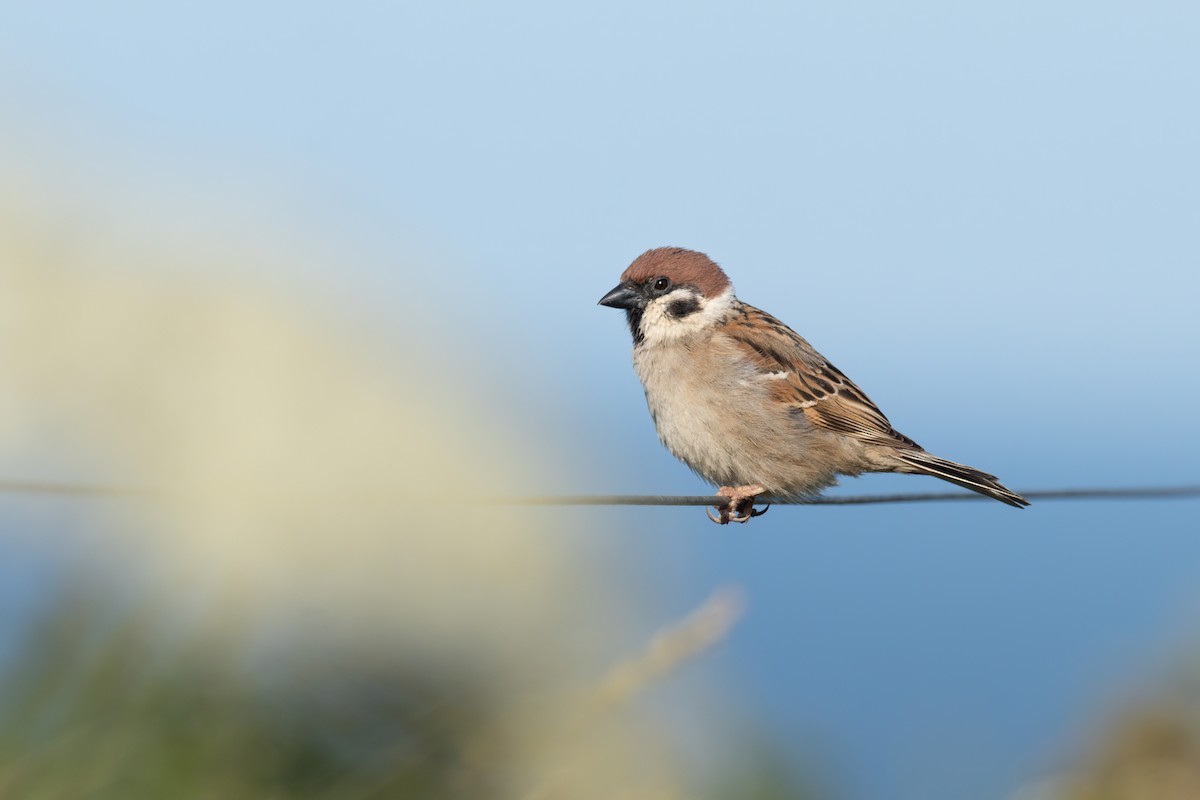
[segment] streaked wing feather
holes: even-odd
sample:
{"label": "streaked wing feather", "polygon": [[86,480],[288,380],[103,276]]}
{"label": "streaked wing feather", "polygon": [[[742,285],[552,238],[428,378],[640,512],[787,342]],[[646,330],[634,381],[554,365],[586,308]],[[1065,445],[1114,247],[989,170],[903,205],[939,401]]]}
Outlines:
{"label": "streaked wing feather", "polygon": [[920,450],[917,444],[894,429],[886,417],[861,389],[824,358],[801,337],[767,312],[742,304],[742,312],[727,325],[726,333],[756,363],[764,378],[772,381],[772,392],[776,400],[793,408],[812,424],[825,429],[849,435],[871,444]]}

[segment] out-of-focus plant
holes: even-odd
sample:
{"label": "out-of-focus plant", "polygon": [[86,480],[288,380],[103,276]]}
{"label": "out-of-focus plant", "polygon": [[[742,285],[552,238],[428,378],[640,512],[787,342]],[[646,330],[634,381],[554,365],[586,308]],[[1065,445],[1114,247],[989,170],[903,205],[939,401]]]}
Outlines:
{"label": "out-of-focus plant", "polygon": [[284,670],[276,665],[256,671],[223,642],[197,630],[171,643],[161,620],[115,607],[103,591],[95,588],[64,598],[49,612],[3,685],[6,701],[0,709],[0,796],[28,798],[325,797],[331,798],[493,796],[483,776],[470,773],[462,747],[490,723],[488,684],[458,678],[449,670],[419,670],[402,663],[372,665],[346,658],[318,669],[319,659],[305,659],[301,670]]}
{"label": "out-of-focus plant", "polygon": [[1073,767],[1050,779],[1039,782],[1019,792],[1013,800],[1193,800],[1200,797],[1200,687],[1188,673],[1200,674],[1195,665],[1183,674],[1184,680],[1170,680],[1153,695],[1129,704],[1123,711],[1112,716],[1087,744],[1088,748]]}
{"label": "out-of-focus plant", "polygon": [[[674,744],[670,723],[642,708],[637,696],[721,639],[736,615],[737,602],[721,594],[639,656],[618,647],[638,625],[636,599],[609,590],[603,561],[573,552],[546,513],[468,503],[474,497],[536,487],[548,444],[509,434],[487,399],[472,392],[471,355],[424,336],[420,319],[393,342],[364,341],[351,327],[249,280],[230,280],[236,248],[207,252],[191,241],[185,262],[222,262],[221,279],[174,265],[171,251],[148,254],[98,235],[64,246],[17,209],[0,223],[0,353],[7,380],[0,396],[0,443],[10,464],[22,453],[52,476],[154,485],[153,498],[86,504],[48,520],[7,519],[71,542],[70,594],[57,600],[0,680],[0,798],[283,797],[646,798],[697,796],[747,762],[714,720],[708,747],[728,752],[731,770],[689,771]],[[737,797],[796,796],[796,788],[773,776],[755,789],[738,777]]]}
{"label": "out-of-focus plant", "polygon": [[[255,636],[237,643],[227,630],[214,631],[195,621],[183,631],[157,606],[118,601],[111,592],[81,577],[73,590],[48,609],[0,685],[0,797],[41,798],[382,798],[733,797],[766,800],[818,796],[800,787],[765,742],[732,744],[722,770],[708,771],[705,782],[674,781],[666,770],[645,783],[630,784],[629,761],[639,760],[634,751],[612,750],[607,737],[630,734],[624,707],[668,671],[721,639],[738,613],[737,596],[720,592],[693,615],[656,637],[645,650],[615,667],[607,679],[515,700],[482,670],[426,662],[419,653],[354,650],[321,637],[270,644]],[[537,759],[524,787],[511,785],[511,763]],[[654,750],[641,756],[661,760],[667,751]],[[581,757],[579,747],[602,749]]]}

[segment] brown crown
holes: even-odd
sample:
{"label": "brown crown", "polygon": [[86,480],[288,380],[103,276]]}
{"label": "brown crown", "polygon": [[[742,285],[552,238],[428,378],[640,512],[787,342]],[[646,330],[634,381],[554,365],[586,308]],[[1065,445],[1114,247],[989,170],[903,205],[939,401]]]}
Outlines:
{"label": "brown crown", "polygon": [[621,276],[621,280],[639,284],[661,276],[667,277],[675,284],[692,284],[706,297],[715,297],[732,285],[722,269],[705,254],[681,248],[664,247],[648,250],[633,261]]}

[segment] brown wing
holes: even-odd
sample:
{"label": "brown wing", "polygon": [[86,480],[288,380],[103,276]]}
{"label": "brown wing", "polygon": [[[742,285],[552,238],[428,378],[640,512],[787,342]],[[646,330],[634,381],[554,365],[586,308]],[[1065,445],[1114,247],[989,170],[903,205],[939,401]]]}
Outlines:
{"label": "brown wing", "polygon": [[813,425],[860,439],[871,444],[921,450],[917,444],[893,428],[886,417],[861,389],[824,358],[805,340],[773,316],[742,303],[739,312],[726,326],[725,332],[738,346],[743,347],[762,372],[764,378],[772,381],[771,390],[776,400],[793,408],[793,413],[802,414]]}

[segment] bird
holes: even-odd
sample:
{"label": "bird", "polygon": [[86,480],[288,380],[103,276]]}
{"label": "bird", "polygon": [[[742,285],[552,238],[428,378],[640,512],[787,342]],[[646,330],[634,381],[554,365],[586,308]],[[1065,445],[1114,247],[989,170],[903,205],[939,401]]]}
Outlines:
{"label": "bird", "polygon": [[835,484],[837,476],[879,472],[931,475],[1020,509],[1030,503],[986,472],[934,455],[897,430],[862,390],[796,332],[770,314],[739,300],[725,271],[704,253],[677,247],[660,247],[643,252],[622,273],[619,284],[598,301],[599,305],[624,310],[633,342],[633,362],[660,440],[668,450],[702,478],[718,487],[716,496],[728,499],[714,505],[720,515],[706,514],[717,523],[744,522],[767,511],[771,500],[804,500]]}

